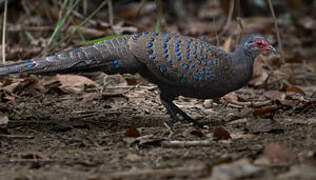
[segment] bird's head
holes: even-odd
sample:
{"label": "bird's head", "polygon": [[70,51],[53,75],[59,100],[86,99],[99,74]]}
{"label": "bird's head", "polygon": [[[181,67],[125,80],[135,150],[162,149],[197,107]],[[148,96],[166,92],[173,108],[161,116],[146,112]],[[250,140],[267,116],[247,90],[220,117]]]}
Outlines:
{"label": "bird's head", "polygon": [[268,41],[264,36],[253,34],[251,34],[243,38],[240,44],[240,45],[243,49],[244,50],[253,57],[255,57],[263,53],[270,52],[275,53],[276,51],[275,49]]}

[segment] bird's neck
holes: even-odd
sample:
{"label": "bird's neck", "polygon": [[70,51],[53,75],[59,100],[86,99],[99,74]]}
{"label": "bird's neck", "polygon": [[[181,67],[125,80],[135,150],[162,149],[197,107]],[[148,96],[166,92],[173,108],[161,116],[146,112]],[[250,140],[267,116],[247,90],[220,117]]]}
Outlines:
{"label": "bird's neck", "polygon": [[232,64],[233,72],[232,74],[234,79],[232,83],[235,89],[241,88],[242,86],[246,85],[249,80],[250,80],[252,76],[253,68],[254,57],[250,54],[240,47],[239,46],[232,54]]}

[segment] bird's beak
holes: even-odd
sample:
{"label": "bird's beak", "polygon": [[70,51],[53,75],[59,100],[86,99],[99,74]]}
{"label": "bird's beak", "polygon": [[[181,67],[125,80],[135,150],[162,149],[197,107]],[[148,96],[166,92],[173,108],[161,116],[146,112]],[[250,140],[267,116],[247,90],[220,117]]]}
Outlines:
{"label": "bird's beak", "polygon": [[266,49],[266,51],[269,51],[275,54],[277,53],[276,49],[271,45],[269,45]]}

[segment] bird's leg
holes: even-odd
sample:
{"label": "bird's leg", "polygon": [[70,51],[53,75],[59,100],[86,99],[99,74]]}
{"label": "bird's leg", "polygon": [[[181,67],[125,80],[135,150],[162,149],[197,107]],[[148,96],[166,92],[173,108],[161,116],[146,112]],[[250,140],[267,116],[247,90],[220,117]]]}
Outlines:
{"label": "bird's leg", "polygon": [[[173,100],[173,98],[171,98],[162,93],[161,92],[160,97],[161,103],[164,105],[168,112],[171,116],[174,122],[175,121],[185,121],[191,123],[192,123],[197,126],[202,127],[198,122],[193,119],[188,115],[184,112],[172,102]],[[183,118],[183,120],[180,119],[177,115],[177,114],[181,115]]]}

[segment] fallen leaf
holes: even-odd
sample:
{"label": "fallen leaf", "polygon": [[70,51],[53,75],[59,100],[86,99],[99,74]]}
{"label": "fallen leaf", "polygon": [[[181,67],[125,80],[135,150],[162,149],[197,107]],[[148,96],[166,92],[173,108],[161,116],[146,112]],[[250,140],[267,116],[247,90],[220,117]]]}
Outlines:
{"label": "fallen leaf", "polygon": [[265,146],[265,147],[263,155],[264,156],[268,159],[270,163],[277,164],[286,164],[290,163],[295,160],[296,157],[295,154],[292,153],[287,150],[279,144],[275,143],[270,143],[266,145]]}
{"label": "fallen leaf", "polygon": [[230,92],[232,93],[226,94],[223,98],[224,100],[230,103],[240,105],[249,105],[252,103],[248,102],[244,102],[246,101],[242,99],[234,92]]}
{"label": "fallen leaf", "polygon": [[269,106],[271,105],[267,106],[266,106],[262,108],[254,110],[253,115],[255,116],[264,115],[268,113],[273,113],[279,109],[278,106],[274,105]]}
{"label": "fallen leaf", "polygon": [[296,86],[290,86],[286,88],[287,93],[292,92],[293,93],[297,93],[302,95],[305,96],[305,92],[301,89]]}
{"label": "fallen leaf", "polygon": [[91,80],[86,77],[77,75],[60,75],[58,74],[55,76],[49,78],[51,79],[47,80],[47,79],[42,81],[42,84],[46,87],[56,88],[56,85],[62,92],[73,93],[78,94],[85,90],[85,88],[91,87],[94,88],[99,87],[99,84],[94,81]]}
{"label": "fallen leaf", "polygon": [[251,132],[252,133],[258,133],[275,132],[284,132],[285,126],[281,124],[278,122],[274,120],[268,119],[255,119],[247,122],[247,127],[246,125],[247,130]]}
{"label": "fallen leaf", "polygon": [[285,99],[286,95],[285,93],[280,91],[274,90],[268,90],[270,91],[266,91],[264,92],[264,96],[268,98],[268,99],[275,100],[283,101]]}
{"label": "fallen leaf", "polygon": [[129,128],[125,133],[124,135],[127,137],[131,137],[136,138],[140,136],[140,135],[139,131],[135,128]]}
{"label": "fallen leaf", "polygon": [[4,113],[0,111],[0,128],[6,127],[6,125],[7,125],[9,121],[8,116],[4,114]]}
{"label": "fallen leaf", "polygon": [[224,140],[231,139],[230,133],[224,128],[222,127],[219,127],[215,128],[215,129],[213,133],[213,136],[215,140]]}

